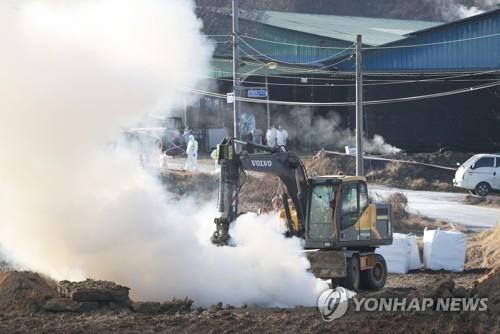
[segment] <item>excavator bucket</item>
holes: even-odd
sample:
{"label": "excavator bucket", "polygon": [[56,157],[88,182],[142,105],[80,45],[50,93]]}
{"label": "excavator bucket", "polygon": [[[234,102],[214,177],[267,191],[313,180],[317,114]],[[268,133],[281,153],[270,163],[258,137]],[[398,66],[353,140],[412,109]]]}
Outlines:
{"label": "excavator bucket", "polygon": [[230,239],[229,230],[229,223],[227,219],[221,218],[215,218],[214,222],[216,225],[216,230],[213,234],[211,238],[211,242],[216,245],[219,246],[227,246]]}

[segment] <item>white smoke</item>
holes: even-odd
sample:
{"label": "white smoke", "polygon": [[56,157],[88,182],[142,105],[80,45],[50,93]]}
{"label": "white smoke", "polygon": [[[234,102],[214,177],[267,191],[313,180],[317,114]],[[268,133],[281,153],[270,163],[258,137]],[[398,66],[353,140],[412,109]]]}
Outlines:
{"label": "white smoke", "polygon": [[436,11],[440,13],[443,18],[449,21],[460,19],[484,13],[484,12],[495,9],[500,4],[500,0],[427,0],[425,1],[430,2],[435,5]]}
{"label": "white smoke", "polygon": [[484,13],[485,11],[478,8],[474,6],[469,7],[462,5],[458,5],[455,10],[456,10],[456,15],[460,18],[466,18],[472,16],[473,16]]}
{"label": "white smoke", "polygon": [[215,202],[207,207],[189,199],[175,201],[139,164],[136,156],[122,146],[111,154],[106,145],[118,139],[122,127],[132,126],[147,113],[170,109],[183,100],[183,88],[194,87],[206,74],[211,52],[200,33],[200,22],[194,17],[191,0],[77,0],[71,1],[33,0],[0,3],[0,40],[3,45],[0,55],[0,150],[2,154],[0,169],[2,184],[0,191],[0,243],[10,259],[29,268],[46,273],[57,279],[81,279],[88,277],[113,280],[131,287],[135,298],[159,300],[175,297],[191,297],[198,304],[206,305],[220,300],[237,305],[244,303],[286,306],[315,303],[314,294],[325,285],[306,272],[308,263],[302,254],[299,239],[284,239],[274,218],[247,216],[232,231],[237,248],[217,248],[208,242],[213,226]]}
{"label": "white smoke", "polygon": [[[351,130],[342,125],[341,116],[335,112],[330,112],[324,116],[315,115],[313,111],[309,108],[296,108],[288,112],[294,117],[278,117],[276,123],[286,128],[289,133],[289,139],[300,138],[302,143],[305,143],[311,147],[304,147],[307,149],[314,149],[321,148],[343,150],[345,146],[356,147],[356,142],[355,133]],[[366,137],[363,139],[364,151],[369,153],[384,154],[396,154],[402,150],[387,143],[381,135],[375,135],[371,138]]]}

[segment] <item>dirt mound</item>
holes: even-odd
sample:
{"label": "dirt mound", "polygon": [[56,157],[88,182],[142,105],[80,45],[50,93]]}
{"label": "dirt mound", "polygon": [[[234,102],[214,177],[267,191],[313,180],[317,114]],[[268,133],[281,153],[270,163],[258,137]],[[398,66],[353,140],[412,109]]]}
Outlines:
{"label": "dirt mound", "polygon": [[496,267],[489,273],[478,280],[478,284],[473,290],[473,294],[478,297],[483,298],[488,298],[488,311],[492,312],[498,316],[500,316],[500,267]]}
{"label": "dirt mound", "polygon": [[85,281],[77,282],[63,281],[59,282],[58,288],[59,294],[63,297],[71,299],[75,301],[84,302],[92,301],[99,302],[107,302],[128,303],[130,302],[129,295],[129,288],[107,281],[100,281],[88,279]]}
{"label": "dirt mound", "polygon": [[469,240],[469,245],[467,251],[467,257],[466,268],[492,268],[490,272],[477,280],[476,287],[472,290],[475,296],[488,298],[488,309],[498,315],[500,315],[500,246],[500,226],[494,230],[486,231],[473,236]]}
{"label": "dirt mound", "polygon": [[338,155],[340,156],[329,155],[325,150],[320,151],[310,159],[305,159],[305,166],[308,173],[310,177],[314,177],[324,175],[335,175],[341,172],[347,175],[355,175],[355,160],[351,157]]}
{"label": "dirt mound", "polygon": [[468,241],[467,258],[466,268],[500,268],[500,227],[498,227],[494,230],[488,230],[472,236]]}
{"label": "dirt mound", "polygon": [[9,272],[0,273],[0,312],[32,313],[41,310],[46,301],[57,296],[57,292],[56,283],[36,273],[25,271],[13,271]]}

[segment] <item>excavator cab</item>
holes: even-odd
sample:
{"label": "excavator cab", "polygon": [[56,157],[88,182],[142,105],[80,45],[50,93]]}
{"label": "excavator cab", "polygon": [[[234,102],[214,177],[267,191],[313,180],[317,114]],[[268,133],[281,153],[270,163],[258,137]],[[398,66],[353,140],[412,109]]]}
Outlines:
{"label": "excavator cab", "polygon": [[365,177],[347,176],[324,176],[310,180],[311,187],[307,210],[305,229],[306,248],[332,248],[368,246],[372,247],[392,243],[392,235],[390,225],[390,205],[370,204],[369,201],[366,181]]}

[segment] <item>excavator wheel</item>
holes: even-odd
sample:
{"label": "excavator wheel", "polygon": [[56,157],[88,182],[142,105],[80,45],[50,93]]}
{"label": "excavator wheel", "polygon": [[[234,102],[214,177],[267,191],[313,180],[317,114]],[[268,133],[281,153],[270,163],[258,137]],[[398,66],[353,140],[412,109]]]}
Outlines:
{"label": "excavator wheel", "polygon": [[373,268],[361,271],[361,276],[360,287],[364,290],[370,290],[375,291],[379,290],[383,288],[387,279],[387,265],[385,259],[379,254],[375,254],[375,262]]}
{"label": "excavator wheel", "polygon": [[346,277],[341,280],[341,286],[350,290],[358,291],[360,283],[360,267],[359,258],[355,255],[347,258],[346,265]]}

